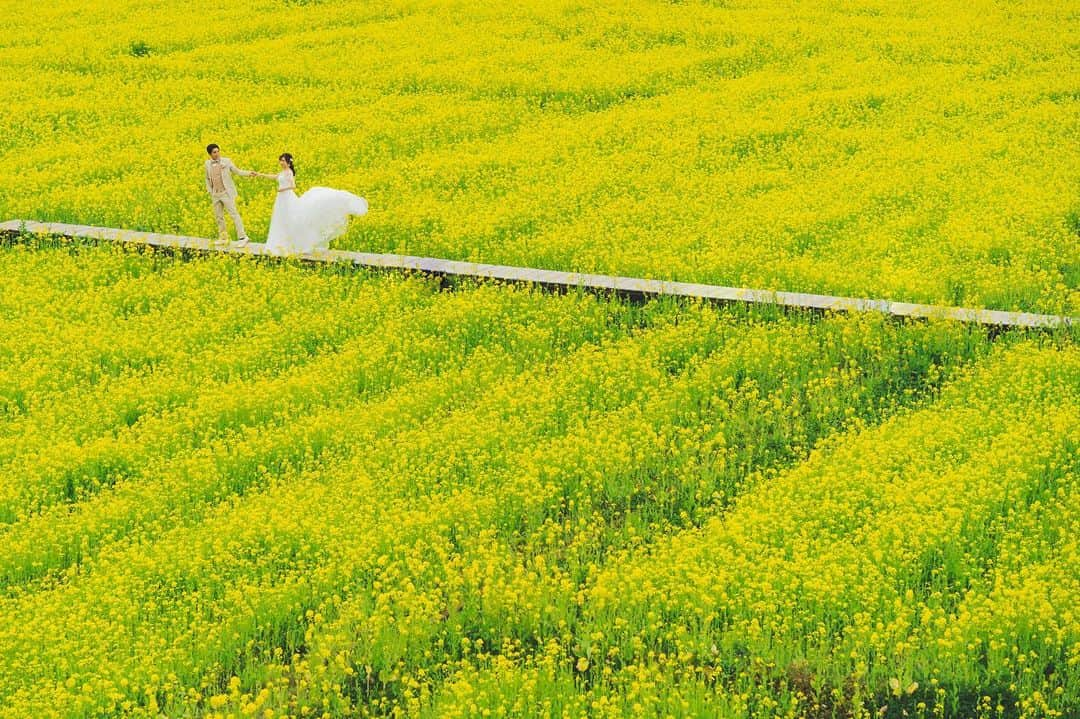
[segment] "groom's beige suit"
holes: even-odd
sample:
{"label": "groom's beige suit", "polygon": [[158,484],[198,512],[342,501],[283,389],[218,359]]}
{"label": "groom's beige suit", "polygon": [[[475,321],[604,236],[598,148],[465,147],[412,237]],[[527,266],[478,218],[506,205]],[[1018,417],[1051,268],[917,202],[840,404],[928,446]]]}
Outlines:
{"label": "groom's beige suit", "polygon": [[211,197],[221,240],[228,240],[228,235],[224,215],[227,210],[235,226],[238,239],[246,239],[247,235],[236,205],[236,199],[238,195],[232,175],[247,175],[248,171],[240,170],[229,158],[221,157],[217,162],[209,158],[205,163],[205,178],[206,188]]}

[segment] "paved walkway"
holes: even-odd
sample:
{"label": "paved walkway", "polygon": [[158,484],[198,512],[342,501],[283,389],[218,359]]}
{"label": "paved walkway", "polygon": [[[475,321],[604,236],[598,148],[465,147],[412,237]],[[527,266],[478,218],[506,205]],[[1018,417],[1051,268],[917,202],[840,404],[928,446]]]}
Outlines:
{"label": "paved walkway", "polygon": [[[710,301],[773,305],[822,311],[874,311],[905,318],[943,318],[1001,327],[1048,328],[1078,325],[1080,318],[1040,314],[914,304],[877,299],[868,299],[726,287],[722,286],[548,270],[400,255],[331,250],[323,253],[298,255],[302,261],[329,263],[345,263],[372,268],[421,272],[441,276],[469,277],[539,285],[551,288],[570,290],[580,288],[606,291],[637,298],[664,296],[698,298]],[[215,246],[210,239],[78,225],[17,220],[0,223],[0,232],[11,234],[24,230],[33,233],[202,251],[252,255],[269,255],[262,244],[252,243],[243,248]]]}

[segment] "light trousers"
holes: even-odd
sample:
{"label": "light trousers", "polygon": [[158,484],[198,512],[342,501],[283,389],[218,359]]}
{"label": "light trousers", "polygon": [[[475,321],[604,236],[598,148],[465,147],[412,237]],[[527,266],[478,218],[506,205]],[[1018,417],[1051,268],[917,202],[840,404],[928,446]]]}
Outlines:
{"label": "light trousers", "polygon": [[234,198],[227,193],[215,193],[211,195],[220,239],[227,240],[228,234],[225,219],[226,210],[231,217],[239,240],[247,235]]}

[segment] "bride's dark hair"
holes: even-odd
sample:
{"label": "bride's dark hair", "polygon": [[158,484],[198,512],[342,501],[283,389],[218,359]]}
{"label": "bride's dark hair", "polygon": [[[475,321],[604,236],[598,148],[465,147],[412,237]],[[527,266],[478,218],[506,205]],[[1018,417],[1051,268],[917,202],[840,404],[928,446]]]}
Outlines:
{"label": "bride's dark hair", "polygon": [[288,153],[284,153],[279,156],[279,160],[284,159],[287,163],[295,178],[296,173],[295,169],[292,155]]}

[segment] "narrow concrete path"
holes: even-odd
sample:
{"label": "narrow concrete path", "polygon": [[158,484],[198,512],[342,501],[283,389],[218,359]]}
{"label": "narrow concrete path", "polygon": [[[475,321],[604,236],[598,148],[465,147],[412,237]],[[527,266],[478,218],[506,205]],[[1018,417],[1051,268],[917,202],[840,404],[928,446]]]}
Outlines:
{"label": "narrow concrete path", "polygon": [[[344,263],[371,268],[420,272],[440,276],[468,277],[538,285],[561,290],[583,289],[610,292],[635,298],[669,296],[704,299],[708,301],[771,305],[820,311],[872,311],[905,318],[943,318],[998,327],[1049,328],[1077,325],[1080,319],[1076,317],[928,305],[882,300],[726,287],[714,285],[568,272],[400,255],[331,250],[323,253],[296,255],[303,261],[325,263]],[[8,234],[28,233],[145,245],[152,247],[263,256],[271,256],[262,244],[253,243],[243,248],[215,246],[210,239],[78,225],[19,220],[0,223],[0,232]]]}

